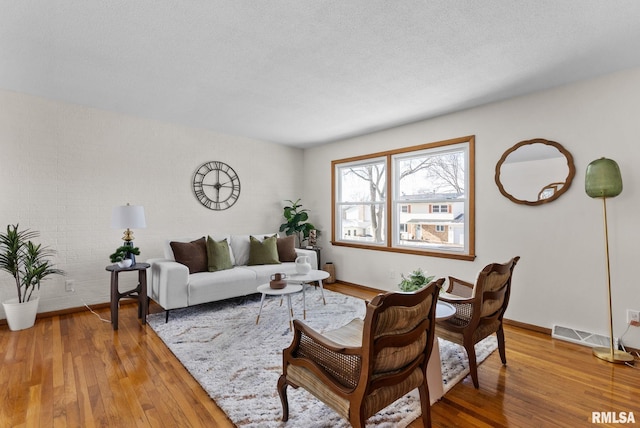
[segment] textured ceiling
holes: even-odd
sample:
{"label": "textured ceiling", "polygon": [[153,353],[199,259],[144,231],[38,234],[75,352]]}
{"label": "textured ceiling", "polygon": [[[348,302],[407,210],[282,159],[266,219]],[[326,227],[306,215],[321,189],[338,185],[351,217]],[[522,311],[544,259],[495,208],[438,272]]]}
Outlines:
{"label": "textured ceiling", "polygon": [[300,147],[305,147],[399,125],[640,65],[640,0],[547,0],[525,1],[499,0],[395,0],[191,0],[0,0],[0,88],[88,106]]}

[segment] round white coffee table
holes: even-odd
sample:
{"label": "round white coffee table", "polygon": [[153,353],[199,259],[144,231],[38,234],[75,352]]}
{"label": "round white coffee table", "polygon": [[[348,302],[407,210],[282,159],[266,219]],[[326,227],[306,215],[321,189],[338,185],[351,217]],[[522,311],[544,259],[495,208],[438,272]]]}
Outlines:
{"label": "round white coffee table", "polygon": [[298,292],[303,291],[303,285],[299,284],[289,284],[285,287],[280,289],[275,289],[271,288],[269,283],[259,285],[256,290],[262,294],[260,308],[256,321],[258,325],[263,305],[266,295],[280,296],[282,297],[286,296],[288,305],[289,321],[290,330],[293,331],[292,325],[293,315],[293,311],[291,303],[291,295]]}
{"label": "round white coffee table", "polygon": [[306,319],[306,306],[305,285],[316,282],[318,283],[320,288],[323,302],[326,306],[326,300],[324,295],[323,284],[323,280],[329,277],[329,273],[325,271],[319,270],[312,270],[306,274],[300,274],[296,273],[288,274],[286,281],[289,284],[298,284],[302,286],[303,296],[303,318]]}

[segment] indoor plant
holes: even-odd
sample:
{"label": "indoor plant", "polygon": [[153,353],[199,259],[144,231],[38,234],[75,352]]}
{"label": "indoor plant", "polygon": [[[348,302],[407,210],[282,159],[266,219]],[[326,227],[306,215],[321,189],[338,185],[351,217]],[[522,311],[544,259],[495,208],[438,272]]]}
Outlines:
{"label": "indoor plant", "polygon": [[27,229],[19,230],[18,224],[7,226],[6,233],[0,233],[0,269],[10,274],[14,279],[18,297],[3,302],[8,324],[11,330],[20,330],[34,325],[37,311],[39,296],[33,292],[40,289],[41,282],[50,275],[57,274],[65,274],[62,270],[54,268],[49,258],[55,251],[40,244],[36,244],[31,240],[38,236],[38,232]]}
{"label": "indoor plant", "polygon": [[289,206],[285,206],[283,215],[287,221],[281,225],[279,231],[284,232],[288,235],[296,234],[298,241],[299,247],[302,247],[304,242],[308,239],[310,231],[316,229],[314,225],[308,222],[308,209],[302,209],[301,199],[297,199],[296,201],[287,200],[290,204]]}
{"label": "indoor plant", "polygon": [[135,247],[124,245],[117,248],[114,253],[110,255],[110,261],[113,263],[118,263],[120,267],[129,267],[121,263],[127,259],[131,259],[133,265],[133,260],[130,255],[132,254],[136,255],[140,255],[140,251],[138,247]]}
{"label": "indoor plant", "polygon": [[405,292],[411,292],[416,291],[420,289],[430,283],[436,276],[426,276],[422,269],[418,268],[412,272],[406,277],[402,274],[402,280],[398,285],[401,290]]}

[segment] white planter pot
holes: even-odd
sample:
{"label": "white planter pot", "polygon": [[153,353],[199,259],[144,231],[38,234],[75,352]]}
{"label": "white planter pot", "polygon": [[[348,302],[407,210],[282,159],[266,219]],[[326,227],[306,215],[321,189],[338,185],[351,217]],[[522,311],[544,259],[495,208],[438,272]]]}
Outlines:
{"label": "white planter pot", "polygon": [[39,297],[36,297],[27,302],[19,303],[17,298],[6,300],[3,304],[4,309],[10,330],[16,331],[30,328],[34,326],[37,312],[38,309]]}

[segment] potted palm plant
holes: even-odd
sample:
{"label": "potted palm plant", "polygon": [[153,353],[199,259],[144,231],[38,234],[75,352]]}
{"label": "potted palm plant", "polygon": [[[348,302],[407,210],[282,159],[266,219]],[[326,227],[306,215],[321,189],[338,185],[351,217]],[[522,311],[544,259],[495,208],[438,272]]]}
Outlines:
{"label": "potted palm plant", "polygon": [[18,224],[7,226],[6,233],[0,233],[0,269],[10,274],[14,280],[18,296],[3,302],[3,305],[10,330],[20,330],[32,327],[34,325],[38,307],[39,295],[33,292],[40,289],[41,282],[47,277],[54,274],[65,274],[62,270],[54,268],[49,258],[56,251],[31,241],[40,234],[29,229],[19,230]]}

